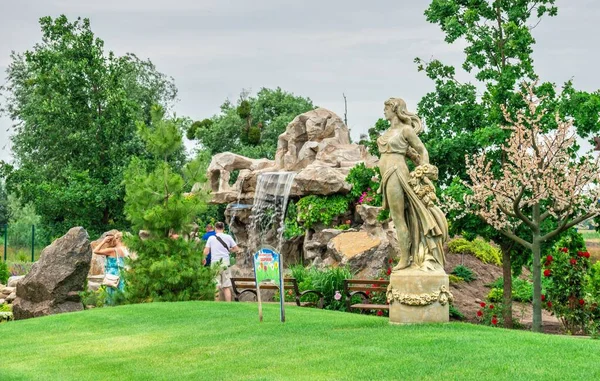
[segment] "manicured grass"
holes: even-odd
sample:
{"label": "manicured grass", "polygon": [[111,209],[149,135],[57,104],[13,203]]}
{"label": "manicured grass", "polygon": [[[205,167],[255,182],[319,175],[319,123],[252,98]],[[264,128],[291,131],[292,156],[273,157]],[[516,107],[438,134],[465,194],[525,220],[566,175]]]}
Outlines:
{"label": "manicured grass", "polygon": [[264,307],[265,322],[258,323],[256,303],[241,303],[186,302],[182,303],[160,303],[100,309],[0,324],[0,344],[3,355],[0,361],[0,380],[286,380],[291,379],[322,380],[433,379],[437,380],[498,379],[524,380],[541,379],[600,379],[600,341],[581,338],[546,335],[520,331],[511,331],[459,323],[412,326],[390,326],[386,318],[294,307],[287,307],[287,323],[279,324],[277,305],[269,304]]}
{"label": "manicured grass", "polygon": [[580,230],[579,233],[581,233],[584,239],[584,240],[599,241],[600,241],[600,233],[594,230]]}

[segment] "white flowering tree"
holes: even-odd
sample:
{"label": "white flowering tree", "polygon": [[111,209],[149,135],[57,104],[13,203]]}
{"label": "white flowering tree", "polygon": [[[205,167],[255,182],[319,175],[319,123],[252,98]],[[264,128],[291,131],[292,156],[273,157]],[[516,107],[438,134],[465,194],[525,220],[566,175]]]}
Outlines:
{"label": "white flowering tree", "polygon": [[[510,135],[502,149],[502,164],[498,170],[484,152],[467,159],[467,168],[472,184],[465,184],[473,191],[465,200],[469,208],[473,208],[479,216],[504,235],[533,252],[533,331],[541,331],[541,244],[579,223],[600,214],[599,198],[600,162],[591,155],[577,157],[576,135],[573,129],[573,122],[555,115],[556,128],[545,133],[542,121],[546,112],[541,103],[543,99],[537,98],[530,86],[522,96],[527,106],[513,117],[503,108],[504,116],[509,123],[504,128],[510,131]],[[515,228],[522,224],[531,232],[529,241],[514,234]],[[543,223],[549,219],[553,220],[551,224]]]}

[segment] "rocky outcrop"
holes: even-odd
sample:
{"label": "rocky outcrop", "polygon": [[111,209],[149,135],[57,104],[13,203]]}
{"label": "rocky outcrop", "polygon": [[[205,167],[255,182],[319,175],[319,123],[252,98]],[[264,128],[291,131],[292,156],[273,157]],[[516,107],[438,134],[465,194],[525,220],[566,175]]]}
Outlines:
{"label": "rocky outcrop", "polygon": [[[363,161],[369,167],[376,165],[376,158],[368,154],[364,146],[351,144],[348,129],[339,116],[329,110],[318,108],[299,115],[286,127],[286,131],[279,136],[275,160],[259,159],[251,159],[228,152],[218,154],[213,157],[208,169],[208,175],[211,186],[213,203],[232,203],[240,199],[253,199],[258,177],[262,172],[271,172],[292,171],[297,173],[290,194],[297,197],[311,194],[324,195],[339,193],[347,193],[350,189],[350,185],[344,181],[349,171],[355,165]],[[240,170],[235,184],[230,185],[231,171]]]}
{"label": "rocky outcrop", "polygon": [[340,117],[328,110],[323,108],[322,107],[297,116],[287,127],[285,132],[278,137],[278,146],[275,161],[276,168],[287,171],[298,171],[307,166],[316,159],[319,152],[326,146],[330,144],[350,144],[349,130]]}
{"label": "rocky outcrop", "polygon": [[66,235],[58,239],[42,251],[39,261],[34,264],[31,270],[19,283],[16,290],[16,298],[13,305],[14,320],[23,319],[52,314],[82,310],[83,306],[78,296],[78,292],[83,291],[86,278],[89,273],[92,250],[87,232],[81,226],[69,230]]}

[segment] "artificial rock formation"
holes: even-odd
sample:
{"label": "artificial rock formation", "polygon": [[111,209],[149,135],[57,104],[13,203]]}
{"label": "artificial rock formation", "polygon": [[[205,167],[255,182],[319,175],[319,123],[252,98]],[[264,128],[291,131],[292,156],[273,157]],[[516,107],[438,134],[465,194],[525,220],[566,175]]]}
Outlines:
{"label": "artificial rock formation", "polygon": [[81,227],[76,227],[69,230],[67,234],[56,240],[42,251],[39,261],[34,264],[30,272],[18,283],[16,291],[16,298],[13,304],[13,312],[15,320],[66,312],[77,311],[84,309],[77,293],[84,290],[85,281],[89,271],[92,254],[88,233]]}
{"label": "artificial rock formation", "polygon": [[[310,194],[323,195],[346,193],[350,190],[350,185],[344,181],[350,169],[361,161],[370,167],[376,166],[376,158],[368,154],[364,146],[350,143],[349,131],[340,117],[326,109],[318,108],[297,116],[286,128],[286,131],[279,136],[275,160],[259,159],[251,159],[228,152],[218,154],[213,157],[208,169],[208,175],[211,186],[213,203],[231,203],[241,200],[249,201],[253,199],[258,175],[263,172],[275,172],[294,171],[296,175],[291,191],[292,196],[299,197]],[[236,183],[230,186],[229,181],[233,170],[240,170]]]}

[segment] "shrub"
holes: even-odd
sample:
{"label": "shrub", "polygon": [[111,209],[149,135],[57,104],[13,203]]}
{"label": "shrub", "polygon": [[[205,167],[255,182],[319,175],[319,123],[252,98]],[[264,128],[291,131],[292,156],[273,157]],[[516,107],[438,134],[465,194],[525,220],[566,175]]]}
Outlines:
{"label": "shrub", "polygon": [[503,327],[504,322],[503,320],[502,313],[504,308],[502,303],[497,302],[493,302],[492,300],[488,300],[488,302],[483,302],[480,304],[480,308],[477,312],[477,318],[480,323],[488,326],[499,327]]}
{"label": "shrub", "polygon": [[[533,291],[533,286],[532,282],[524,279],[518,278],[512,278],[512,300],[520,302],[528,303],[532,301]],[[500,277],[492,283],[486,286],[492,287],[492,290],[496,289],[500,291],[494,291],[493,295],[497,296],[498,292],[503,293],[503,288],[504,282],[503,277]],[[503,301],[502,296],[493,301]],[[489,294],[492,294],[491,290]]]}
{"label": "shrub", "polygon": [[488,292],[487,298],[490,302],[499,303],[503,301],[503,292],[502,288],[492,288],[489,293]]}
{"label": "shrub", "polygon": [[597,301],[600,300],[600,260],[590,267],[588,275],[587,283],[586,292],[592,299]]}
{"label": "shrub", "polygon": [[5,262],[0,262],[0,284],[6,284],[8,279],[10,276],[11,275],[9,271],[8,266]]}
{"label": "shrub", "polygon": [[0,323],[4,322],[5,321],[9,321],[13,320],[12,306],[8,304],[3,304],[1,305],[0,306]]}
{"label": "shrub", "polygon": [[464,281],[468,283],[473,281],[477,279],[476,275],[474,273],[471,269],[467,267],[462,265],[458,265],[453,269],[451,274],[452,274],[463,279]]}
{"label": "shrub", "polygon": [[354,202],[365,193],[369,193],[372,198],[370,205],[381,206],[381,195],[377,196],[377,191],[380,185],[379,180],[380,176],[378,167],[372,168],[367,168],[364,163],[359,163],[351,169],[346,178],[345,181],[353,186],[348,194]]}
{"label": "shrub", "polygon": [[344,195],[321,196],[312,195],[301,198],[298,202],[297,205],[298,220],[301,221],[305,229],[311,228],[314,224],[321,223],[327,226],[331,225],[331,224],[335,218],[345,213],[348,209],[348,200]]}
{"label": "shrub", "polygon": [[[346,311],[346,306],[343,294],[343,287],[344,279],[350,279],[353,275],[349,269],[345,267],[336,267],[321,269],[323,270],[312,267],[306,268],[300,265],[290,266],[290,271],[292,276],[297,279],[300,291],[312,289],[323,293],[324,297],[324,309]],[[306,301],[316,302],[317,298],[313,295],[306,295]]]}
{"label": "shrub", "polygon": [[501,251],[490,244],[479,238],[474,239],[473,241],[469,241],[463,238],[458,238],[448,242],[448,247],[451,252],[458,254],[468,254],[474,256],[484,263],[491,263],[500,266],[502,263],[502,256]]}
{"label": "shrub", "polygon": [[458,310],[458,308],[451,304],[449,306],[449,314],[450,318],[453,318],[459,320],[465,320],[465,316]]}
{"label": "shrub", "polygon": [[590,266],[589,253],[583,251],[573,252],[566,248],[561,248],[552,255],[547,256],[545,262],[545,269],[543,273],[547,280],[546,285],[546,294],[541,296],[546,308],[557,316],[567,331],[572,334],[596,332],[600,323],[600,310],[598,306],[598,300],[592,295],[585,293],[590,277],[588,273]]}
{"label": "shrub", "polygon": [[131,262],[131,269],[124,274],[126,283],[126,294],[129,301],[134,302],[205,300],[213,300],[216,290],[214,280],[216,273],[216,268],[205,267],[202,263],[202,244],[181,239],[159,238],[148,240],[143,240],[135,236],[128,239],[126,243],[130,249],[138,254],[138,258]]}
{"label": "shrub", "polygon": [[450,274],[449,277],[449,282],[452,284],[458,284],[464,282],[464,279],[460,277],[453,274]]}

